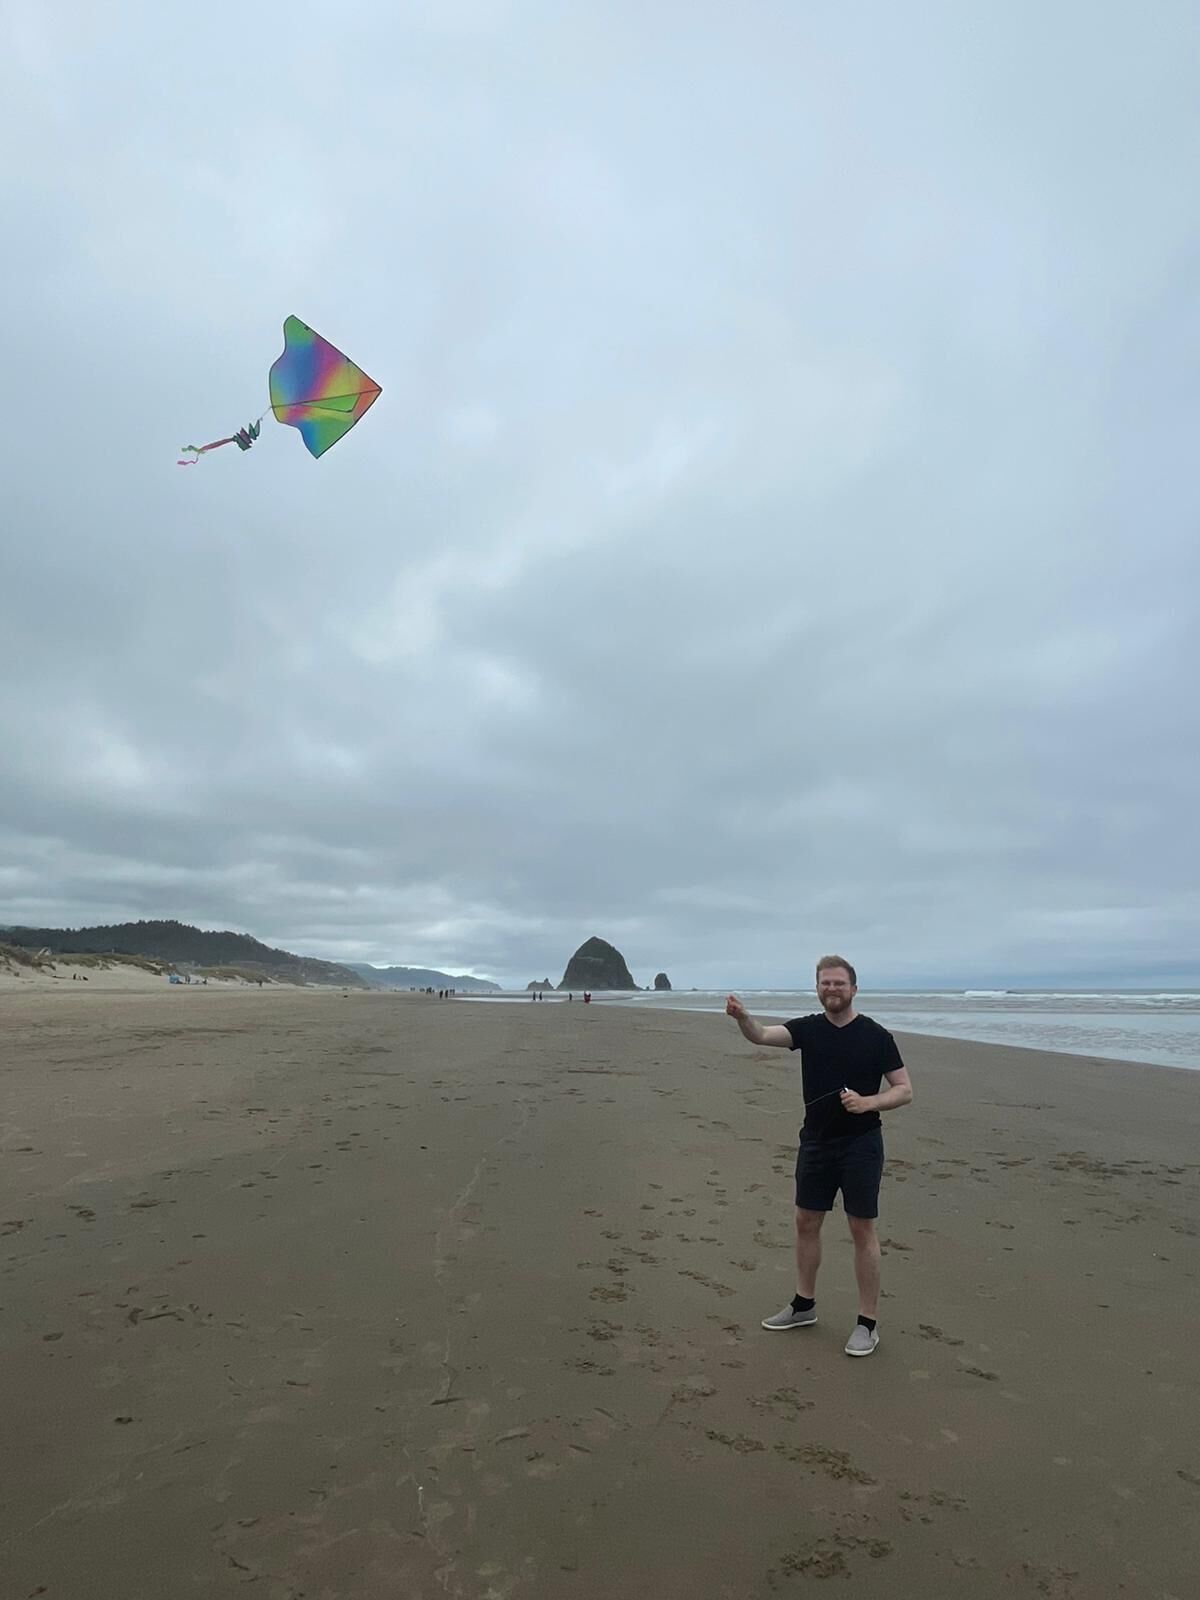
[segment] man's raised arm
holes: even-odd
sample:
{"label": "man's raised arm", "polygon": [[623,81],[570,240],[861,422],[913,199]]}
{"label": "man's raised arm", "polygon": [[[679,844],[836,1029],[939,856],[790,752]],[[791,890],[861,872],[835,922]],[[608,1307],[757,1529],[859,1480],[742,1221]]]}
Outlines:
{"label": "man's raised arm", "polygon": [[792,1045],[792,1038],[788,1029],[782,1024],[765,1026],[749,1014],[740,1000],[736,996],[728,995],[726,1005],[726,1014],[734,1018],[745,1038],[752,1044],[790,1049]]}

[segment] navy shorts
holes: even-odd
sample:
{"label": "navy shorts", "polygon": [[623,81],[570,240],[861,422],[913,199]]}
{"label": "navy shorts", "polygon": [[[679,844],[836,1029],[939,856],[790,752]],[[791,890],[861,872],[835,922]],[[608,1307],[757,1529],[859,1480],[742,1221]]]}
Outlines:
{"label": "navy shorts", "polygon": [[796,1206],[813,1212],[832,1210],[837,1192],[841,1190],[845,1212],[849,1216],[871,1219],[878,1217],[878,1197],[884,1162],[882,1130],[875,1129],[870,1132],[818,1141],[801,1139],[796,1166]]}

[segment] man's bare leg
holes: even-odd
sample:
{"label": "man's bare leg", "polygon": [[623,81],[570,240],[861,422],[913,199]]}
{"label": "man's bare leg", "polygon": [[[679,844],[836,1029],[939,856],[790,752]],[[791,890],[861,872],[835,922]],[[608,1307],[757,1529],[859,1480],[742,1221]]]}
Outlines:
{"label": "man's bare leg", "polygon": [[860,1314],[872,1320],[877,1318],[880,1283],[880,1247],[874,1218],[847,1217],[854,1246],[855,1275],[858,1287]]}
{"label": "man's bare leg", "polygon": [[826,1213],[797,1207],[795,1215],[796,1223],[796,1234],[795,1247],[797,1271],[797,1291],[803,1299],[815,1299],[815,1282],[821,1259],[821,1243],[820,1232]]}

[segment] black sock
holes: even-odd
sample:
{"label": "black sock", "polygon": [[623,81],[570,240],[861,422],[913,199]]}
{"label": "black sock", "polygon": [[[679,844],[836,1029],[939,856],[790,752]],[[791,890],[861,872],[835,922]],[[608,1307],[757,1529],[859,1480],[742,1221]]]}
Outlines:
{"label": "black sock", "polygon": [[794,1313],[802,1313],[812,1310],[815,1305],[815,1299],[802,1297],[797,1293],[793,1298],[791,1304],[791,1308]]}
{"label": "black sock", "polygon": [[867,1328],[868,1332],[873,1332],[876,1327],[876,1319],[867,1317],[860,1314],[857,1319],[858,1324]]}

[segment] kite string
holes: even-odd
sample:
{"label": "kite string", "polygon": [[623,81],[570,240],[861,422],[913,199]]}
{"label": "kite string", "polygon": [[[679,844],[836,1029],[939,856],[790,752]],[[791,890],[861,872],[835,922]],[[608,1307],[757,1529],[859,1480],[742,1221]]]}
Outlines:
{"label": "kite string", "polygon": [[845,1089],[836,1089],[804,1102],[806,1108],[835,1095],[840,1095]]}

